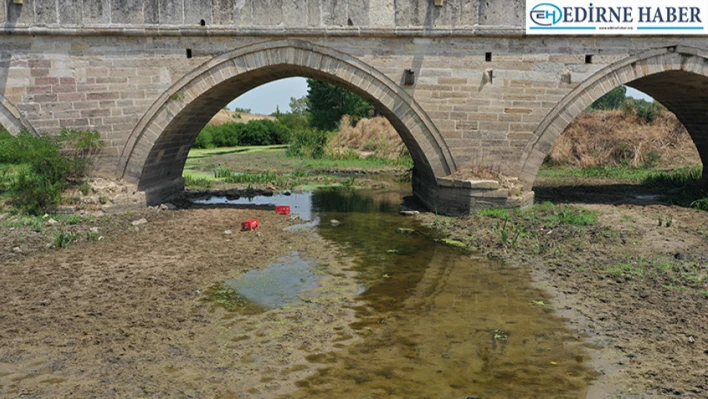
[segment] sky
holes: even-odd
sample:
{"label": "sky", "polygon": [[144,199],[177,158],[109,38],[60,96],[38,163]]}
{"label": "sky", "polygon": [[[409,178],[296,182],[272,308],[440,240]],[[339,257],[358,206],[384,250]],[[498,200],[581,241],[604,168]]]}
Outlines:
{"label": "sky", "polygon": [[[258,87],[250,91],[239,97],[228,105],[229,109],[233,109],[236,107],[250,109],[253,113],[269,115],[275,112],[277,105],[281,112],[286,112],[290,109],[289,105],[291,97],[300,98],[307,94],[307,84],[305,78],[298,77],[279,80]],[[651,100],[651,98],[645,94],[627,86],[627,95],[636,98]]]}
{"label": "sky", "polygon": [[278,106],[281,112],[286,112],[290,110],[289,104],[292,97],[301,98],[307,94],[307,84],[305,78],[297,77],[295,78],[288,78],[271,82],[258,87],[242,95],[228,105],[228,108],[233,110],[236,107],[240,108],[251,109],[252,113],[269,115],[275,112]]}

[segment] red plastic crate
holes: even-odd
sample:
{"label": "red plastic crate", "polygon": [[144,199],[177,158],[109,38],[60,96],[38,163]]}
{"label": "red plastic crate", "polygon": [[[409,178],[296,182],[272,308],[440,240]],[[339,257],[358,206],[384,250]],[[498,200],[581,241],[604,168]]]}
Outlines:
{"label": "red plastic crate", "polygon": [[242,231],[249,231],[254,230],[259,228],[259,223],[257,219],[252,219],[246,221],[241,224],[241,227]]}
{"label": "red plastic crate", "polygon": [[288,215],[291,213],[290,206],[276,206],[276,214],[281,215]]}

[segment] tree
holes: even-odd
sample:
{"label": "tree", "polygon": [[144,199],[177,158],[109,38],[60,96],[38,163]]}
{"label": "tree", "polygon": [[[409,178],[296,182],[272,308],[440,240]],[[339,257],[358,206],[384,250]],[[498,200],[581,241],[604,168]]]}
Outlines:
{"label": "tree", "polygon": [[618,86],[597,100],[589,107],[593,110],[614,110],[621,109],[624,105],[626,101],[626,86]]}
{"label": "tree", "polygon": [[343,115],[350,115],[353,123],[364,117],[373,116],[374,110],[373,106],[355,94],[348,90],[332,84],[322,82],[312,79],[307,79],[308,89],[307,99],[310,116],[310,123],[313,128],[331,131],[336,129]]}
{"label": "tree", "polygon": [[304,96],[300,98],[291,97],[289,105],[290,107],[290,113],[303,116],[307,114],[309,107],[308,96]]}

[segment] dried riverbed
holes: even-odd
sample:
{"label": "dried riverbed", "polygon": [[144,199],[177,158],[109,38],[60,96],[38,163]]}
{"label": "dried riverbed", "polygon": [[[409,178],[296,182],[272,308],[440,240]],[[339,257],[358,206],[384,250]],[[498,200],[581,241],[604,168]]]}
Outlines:
{"label": "dried riverbed", "polygon": [[[522,221],[528,233],[513,243],[500,244],[500,220],[492,217],[445,218],[426,213],[419,218],[436,229],[424,230],[413,220],[396,214],[403,192],[393,191],[373,195],[315,193],[308,197],[322,222],[319,230],[285,228],[300,221],[273,214],[272,209],[232,209],[220,204],[204,209],[144,212],[91,219],[67,219],[27,224],[4,221],[0,245],[0,301],[0,397],[159,397],[168,398],[377,397],[483,398],[528,397],[637,397],[675,395],[702,398],[706,391],[707,331],[705,285],[706,248],[706,213],[654,204],[599,205],[585,206],[599,212],[599,224],[588,226],[551,225],[544,212],[557,215],[567,208],[550,208]],[[318,287],[281,308],[242,307],[244,298],[220,294],[224,282],[273,264],[299,264],[302,258],[312,267],[300,277],[305,286],[312,275],[318,278]],[[47,248],[58,231],[74,232],[78,240],[65,249]],[[472,253],[433,242],[437,231],[477,250]],[[264,227],[258,232],[239,232],[240,221],[256,216]],[[672,217],[672,226],[656,226],[657,217]],[[395,233],[397,227],[418,229],[413,235]],[[552,297],[529,284],[533,277]]]}

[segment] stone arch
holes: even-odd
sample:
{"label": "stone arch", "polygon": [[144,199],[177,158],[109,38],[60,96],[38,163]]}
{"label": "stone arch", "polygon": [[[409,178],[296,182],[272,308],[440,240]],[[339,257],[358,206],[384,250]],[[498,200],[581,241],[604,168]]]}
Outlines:
{"label": "stone arch", "polygon": [[14,136],[17,136],[23,128],[28,130],[31,134],[36,135],[36,133],[32,126],[28,123],[17,108],[0,93],[0,126],[4,127],[8,132]]}
{"label": "stone arch", "polygon": [[411,96],[391,79],[357,59],[329,48],[298,40],[280,40],[265,42],[234,50],[216,57],[194,70],[175,84],[156,101],[134,129],[121,156],[119,166],[123,171],[123,177],[139,184],[140,189],[156,200],[182,189],[183,183],[181,176],[189,149],[200,130],[218,110],[243,93],[268,82],[288,77],[305,76],[337,84],[351,90],[372,103],[392,122],[413,157],[415,179],[426,182],[425,186],[435,187],[435,177],[448,175],[456,169],[452,155],[443,138],[427,115]]}
{"label": "stone arch", "polygon": [[[684,46],[672,46],[650,50],[610,65],[598,71],[579,85],[561,100],[542,121],[535,131],[521,158],[521,172],[520,179],[527,188],[531,188],[542,164],[552,145],[565,129],[578,115],[595,101],[611,90],[621,85],[627,85],[650,95],[673,112],[686,128],[693,140],[700,155],[703,165],[708,165],[708,51]],[[708,181],[708,168],[703,167],[703,181]]]}

